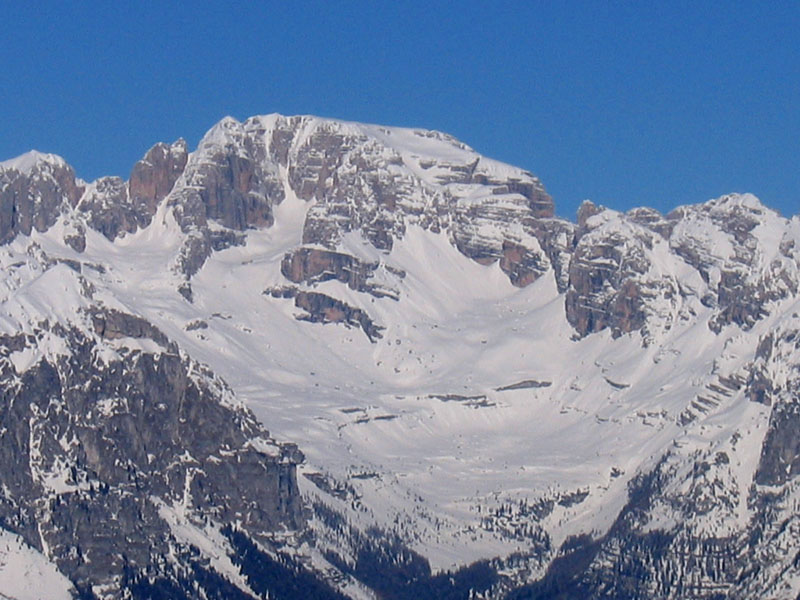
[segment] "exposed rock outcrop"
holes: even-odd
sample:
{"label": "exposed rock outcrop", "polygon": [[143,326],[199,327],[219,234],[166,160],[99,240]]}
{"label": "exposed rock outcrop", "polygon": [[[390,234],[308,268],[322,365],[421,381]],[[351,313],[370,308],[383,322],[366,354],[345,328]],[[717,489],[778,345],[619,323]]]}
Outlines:
{"label": "exposed rock outcrop", "polygon": [[[796,294],[800,288],[799,234],[791,232],[783,219],[749,195],[730,195],[695,206],[682,206],[665,217],[653,209],[639,208],[622,215],[587,201],[580,207],[576,225],[554,217],[553,201],[533,174],[484,158],[451,136],[433,131],[394,129],[307,117],[269,115],[240,122],[228,117],[211,129],[191,156],[184,141],[154,146],[134,168],[127,183],[116,177],[102,178],[82,189],[70,168],[58,157],[35,154],[0,167],[0,241],[52,226],[59,215],[77,206],[78,216],[66,220],[64,242],[80,253],[86,246],[86,228],[98,230],[110,240],[147,226],[165,197],[185,237],[172,267],[188,281],[214,252],[245,243],[246,230],[272,227],[275,207],[290,194],[307,203],[301,246],[287,254],[281,270],[291,282],[312,285],[334,278],[361,292],[398,298],[398,292],[372,276],[382,263],[358,260],[343,250],[344,237],[355,235],[379,251],[389,253],[411,226],[444,233],[460,252],[484,266],[496,263],[514,285],[523,288],[545,275],[553,277],[560,292],[565,292],[566,317],[580,337],[609,328],[614,336],[640,331],[650,338],[652,316],[666,327],[698,310],[696,300],[715,311],[708,325],[715,333],[732,324],[747,329],[767,315],[771,304]],[[760,233],[766,227],[786,230],[778,246]],[[682,274],[687,264],[693,269],[690,284]]]}
{"label": "exposed rock outcrop", "polygon": [[[771,303],[796,294],[800,281],[797,256],[787,251],[793,238],[788,229],[786,220],[764,206],[753,195],[727,195],[700,205],[677,208],[667,217],[674,223],[670,243],[671,250],[696,269],[708,286],[710,295],[704,301],[717,307],[718,313],[708,325],[715,331],[732,324],[748,329],[766,315]],[[784,246],[774,247],[774,241],[759,233],[766,229],[785,230]]]}
{"label": "exposed rock outcrop", "polygon": [[664,281],[660,274],[650,273],[652,263],[650,257],[654,242],[652,233],[628,222],[622,215],[609,211],[594,212],[591,217],[585,217],[589,205],[585,203],[580,228],[581,234],[569,265],[569,286],[565,301],[567,319],[581,336],[608,328],[616,335],[639,330],[644,326],[647,318],[645,295],[652,296],[660,294],[671,295],[673,291],[669,281]]}
{"label": "exposed rock outcrop", "polygon": [[[176,353],[177,348],[144,319],[117,311],[94,309],[90,316],[94,330],[103,340],[122,341],[125,336],[153,340],[166,350],[155,354],[118,346],[116,358],[95,359],[104,344],[79,330],[53,326],[32,334],[0,337],[0,389],[2,393],[0,451],[5,467],[0,473],[4,494],[0,504],[3,526],[22,535],[27,543],[48,555],[80,590],[107,591],[100,596],[124,597],[126,585],[146,574],[148,582],[177,581],[181,571],[204,559],[181,536],[181,527],[214,529],[233,524],[245,535],[268,544],[270,533],[300,527],[303,521],[295,478],[295,466],[303,457],[294,446],[276,444],[243,406],[235,401],[226,386],[205,368]],[[57,334],[64,342],[60,358],[45,358],[18,374],[8,357]]]}
{"label": "exposed rock outcrop", "polygon": [[361,291],[366,287],[366,283],[372,273],[378,267],[378,263],[365,263],[350,255],[341,253],[304,247],[287,254],[281,264],[281,272],[286,278],[295,283],[305,282],[311,284],[332,279],[338,280],[346,284],[352,289]]}
{"label": "exposed rock outcrop", "polygon": [[136,211],[129,201],[127,184],[118,177],[104,177],[91,184],[78,205],[78,209],[86,214],[86,221],[91,228],[101,233],[111,241],[125,234],[137,231],[140,226],[145,225],[149,222],[149,216],[145,213],[140,213]]}
{"label": "exposed rock outcrop", "polygon": [[[652,209],[636,209],[624,215],[586,203],[580,208],[576,247],[569,261],[569,284],[566,297],[567,318],[581,336],[608,328],[616,335],[640,330],[646,333],[649,315],[658,315],[658,320],[669,326],[680,313],[691,314],[697,310],[696,301],[715,310],[708,326],[716,332],[729,325],[736,325],[746,330],[768,314],[773,303],[796,295],[800,284],[800,270],[794,242],[795,236],[787,222],[750,195],[731,195],[699,205],[678,208],[665,218]],[[770,235],[761,231],[783,231],[784,240],[777,246]]]}
{"label": "exposed rock outcrop", "polygon": [[143,158],[135,164],[128,180],[128,194],[132,204],[140,215],[145,215],[139,223],[140,228],[147,226],[155,213],[158,205],[169,193],[173,188],[175,183],[184,170],[187,162],[188,156],[187,146],[185,140],[180,139],[170,145],[159,143],[152,147]]}
{"label": "exposed rock outcrop", "polygon": [[185,141],[179,140],[170,146],[160,143],[150,149],[143,159],[136,163],[127,183],[118,177],[103,177],[89,185],[77,208],[86,215],[86,221],[91,228],[103,234],[111,241],[127,233],[133,233],[149,225],[161,200],[170,192],[186,165],[188,155]]}
{"label": "exposed rock outcrop", "polygon": [[800,474],[800,438],[796,435],[800,424],[800,319],[796,314],[780,327],[775,329],[760,340],[756,356],[749,369],[748,396],[751,400],[771,407],[770,422],[763,442],[755,483],[768,486],[782,486]]}
{"label": "exposed rock outcrop", "polygon": [[272,206],[282,201],[284,194],[277,166],[268,159],[263,139],[254,132],[246,132],[242,124],[228,117],[214,127],[203,139],[187,165],[179,181],[180,185],[171,199],[178,221],[185,233],[194,228],[203,229],[211,219],[224,227],[238,231],[253,227],[266,227],[273,223]]}
{"label": "exposed rock outcrop", "polygon": [[383,327],[376,325],[368,315],[362,310],[351,306],[341,301],[321,293],[300,291],[295,296],[295,306],[304,310],[306,314],[297,318],[313,322],[330,323],[342,323],[349,326],[360,327],[370,341],[374,342],[382,338],[381,331]]}
{"label": "exposed rock outcrop", "polygon": [[[552,246],[539,242],[537,220],[553,217],[553,203],[538,180],[529,173],[482,158],[465,145],[442,133],[413,130],[396,130],[313,118],[272,116],[250,118],[243,123],[227,118],[208,133],[191,159],[171,201],[183,231],[206,229],[209,220],[233,230],[271,226],[274,206],[282,201],[288,191],[310,204],[303,227],[303,243],[335,251],[347,233],[357,232],[375,248],[388,252],[412,223],[437,232],[449,229],[452,242],[469,257],[485,264],[501,259],[517,285],[526,285],[548,270]],[[438,149],[453,156],[446,161],[435,156]],[[188,262],[202,263],[204,253],[194,250],[197,260]],[[285,183],[281,183],[281,170],[285,170]],[[409,143],[420,151],[408,150]]]}
{"label": "exposed rock outcrop", "polygon": [[0,164],[0,244],[9,242],[19,234],[28,235],[34,230],[42,232],[50,228],[64,211],[75,206],[83,192],[83,188],[76,179],[73,169],[57,156],[33,151],[15,160]]}
{"label": "exposed rock outcrop", "polygon": [[[376,262],[365,262],[353,256],[348,254],[306,247],[301,247],[291,252],[286,254],[281,264],[281,272],[291,282],[313,285],[330,280],[338,280],[354,290],[366,293],[378,298],[385,297],[398,298],[398,292],[376,282],[374,276],[380,265]],[[402,278],[404,274],[393,269],[389,268],[391,273],[398,278]]]}
{"label": "exposed rock outcrop", "polygon": [[385,328],[375,323],[365,311],[323,293],[304,291],[294,286],[282,286],[265,290],[264,293],[274,298],[293,299],[296,307],[301,309],[305,312],[295,316],[297,319],[314,323],[339,323],[349,327],[359,327],[371,342],[375,342],[383,337],[381,333]]}
{"label": "exposed rock outcrop", "polygon": [[95,307],[89,313],[94,332],[103,339],[113,340],[128,337],[136,339],[150,339],[171,352],[177,354],[178,350],[177,346],[169,341],[167,337],[157,328],[143,318],[116,310],[103,307]]}

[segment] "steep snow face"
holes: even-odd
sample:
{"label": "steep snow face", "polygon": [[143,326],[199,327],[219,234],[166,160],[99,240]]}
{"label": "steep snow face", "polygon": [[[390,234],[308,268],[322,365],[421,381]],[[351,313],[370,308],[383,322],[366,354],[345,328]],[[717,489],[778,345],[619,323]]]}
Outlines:
{"label": "steep snow face", "polygon": [[[279,440],[297,442],[306,455],[298,484],[312,510],[311,525],[318,547],[302,550],[318,564],[354,546],[324,511],[332,509],[362,534],[376,527],[397,536],[440,569],[518,553],[503,565],[511,585],[543,577],[551,561],[590,536],[597,549],[590,566],[599,583],[618,563],[619,548],[648,548],[661,533],[670,538],[667,572],[690,572],[682,548],[714,562],[706,550],[728,541],[741,551],[747,529],[757,523],[777,542],[752,546],[754,556],[774,555],[789,570],[792,533],[778,527],[795,498],[797,449],[785,436],[791,429],[794,362],[791,314],[799,310],[800,221],[781,218],[750,195],[732,195],[661,215],[647,208],[621,213],[587,205],[576,225],[552,217],[552,203],[535,176],[485,158],[446,134],[298,117],[268,116],[219,122],[189,156],[179,144],[152,150],[141,187],[115,179],[93,182],[50,228],[21,232],[0,250],[3,268],[2,331],[32,333],[43,319],[69,324],[97,303],[153,324],[184,353],[213,368]],[[20,373],[70,350],[42,339],[42,349],[24,348],[9,354],[9,364]],[[703,594],[735,589],[728,566],[691,572]],[[173,506],[157,508],[178,538],[195,539],[205,534]],[[147,207],[144,219],[96,219],[97,214],[113,214],[121,204]],[[666,579],[652,579],[652,595],[692,596]],[[759,579],[780,597],[777,567]],[[775,485],[780,487],[780,507],[764,508]],[[159,352],[159,347],[137,338],[140,352]],[[98,408],[111,414],[120,407],[110,398]],[[113,362],[116,348],[106,343],[103,356]],[[647,566],[655,555],[631,552]],[[754,589],[758,582],[747,579],[738,590]]]}

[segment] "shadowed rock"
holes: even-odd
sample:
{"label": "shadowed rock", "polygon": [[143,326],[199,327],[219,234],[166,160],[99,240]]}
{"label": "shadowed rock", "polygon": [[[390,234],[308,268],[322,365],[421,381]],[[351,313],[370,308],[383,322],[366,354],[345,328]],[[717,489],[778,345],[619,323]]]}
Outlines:
{"label": "shadowed rock", "polygon": [[379,265],[375,263],[365,263],[350,255],[326,250],[302,247],[285,255],[281,265],[281,272],[286,278],[295,283],[305,283],[312,284],[334,279],[346,284],[352,289],[360,291],[368,291],[367,281]]}
{"label": "shadowed rock", "polygon": [[339,323],[360,328],[372,343],[383,337],[381,332],[384,328],[375,324],[369,316],[362,310],[351,306],[341,301],[324,294],[315,292],[306,292],[298,291],[295,296],[295,306],[304,310],[306,314],[297,318],[311,322],[328,323]]}

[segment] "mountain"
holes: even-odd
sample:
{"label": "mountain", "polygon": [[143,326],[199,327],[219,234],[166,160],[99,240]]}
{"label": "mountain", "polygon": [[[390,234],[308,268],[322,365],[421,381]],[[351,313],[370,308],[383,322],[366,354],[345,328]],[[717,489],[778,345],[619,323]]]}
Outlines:
{"label": "mountain", "polygon": [[575,223],[556,217],[553,201],[534,174],[484,157],[446,133],[272,115],[218,122],[191,153],[184,141],[156,144],[128,176],[82,181],[62,158],[34,152],[0,163],[0,390],[0,536],[0,597],[161,598],[796,598],[800,596],[800,294],[800,216],[782,217],[749,194],[732,194],[662,214],[645,207],[622,213],[585,201]]}

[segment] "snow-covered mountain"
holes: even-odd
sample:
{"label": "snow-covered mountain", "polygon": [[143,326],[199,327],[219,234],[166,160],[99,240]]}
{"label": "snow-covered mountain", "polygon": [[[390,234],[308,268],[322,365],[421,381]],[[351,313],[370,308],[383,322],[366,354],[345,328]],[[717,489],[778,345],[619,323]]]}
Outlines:
{"label": "snow-covered mountain", "polygon": [[585,202],[575,224],[554,216],[553,201],[533,174],[489,159],[444,133],[273,115],[218,122],[190,154],[184,141],[155,145],[129,175],[82,182],[61,157],[33,152],[0,164],[0,383],[0,485],[0,597],[52,597],[145,598],[796,598],[800,592],[800,217],[783,218],[751,195],[734,194],[661,214],[646,207],[622,213]]}

